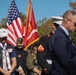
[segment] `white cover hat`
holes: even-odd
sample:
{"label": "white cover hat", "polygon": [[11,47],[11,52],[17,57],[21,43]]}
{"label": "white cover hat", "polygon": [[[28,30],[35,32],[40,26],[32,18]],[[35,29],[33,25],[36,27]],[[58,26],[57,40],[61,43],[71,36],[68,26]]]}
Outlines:
{"label": "white cover hat", "polygon": [[59,25],[63,24],[62,23],[62,21],[56,21],[52,22],[55,23]]}
{"label": "white cover hat", "polygon": [[63,17],[59,16],[51,16],[53,19],[53,23],[56,23],[60,25],[62,24]]}
{"label": "white cover hat", "polygon": [[8,35],[7,29],[1,28],[0,31],[0,38],[7,37]]}
{"label": "white cover hat", "polygon": [[64,18],[60,16],[51,16],[51,18],[58,20],[62,20]]}

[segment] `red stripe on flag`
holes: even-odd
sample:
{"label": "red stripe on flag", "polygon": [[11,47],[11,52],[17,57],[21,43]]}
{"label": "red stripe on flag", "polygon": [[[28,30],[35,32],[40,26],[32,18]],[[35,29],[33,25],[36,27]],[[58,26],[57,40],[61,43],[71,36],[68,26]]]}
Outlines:
{"label": "red stripe on flag", "polygon": [[[17,18],[16,23],[18,25],[18,29],[20,32],[21,34],[22,32],[21,33],[22,30],[22,23],[20,26],[19,21]],[[21,22],[21,19],[20,20]]]}
{"label": "red stripe on flag", "polygon": [[15,25],[12,21],[12,25],[14,32],[13,34],[17,37],[18,37],[18,34],[17,34],[15,26],[13,25]]}

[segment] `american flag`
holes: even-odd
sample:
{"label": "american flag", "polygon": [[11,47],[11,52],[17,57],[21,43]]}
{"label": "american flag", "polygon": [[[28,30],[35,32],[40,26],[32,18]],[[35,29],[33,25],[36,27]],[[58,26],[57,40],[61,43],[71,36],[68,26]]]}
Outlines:
{"label": "american flag", "polygon": [[8,33],[7,42],[12,45],[15,46],[16,45],[16,41],[18,37],[22,37],[22,31],[21,33],[22,29],[22,23],[19,12],[16,5],[14,0],[12,0],[12,2],[9,9],[7,19],[7,27]]}

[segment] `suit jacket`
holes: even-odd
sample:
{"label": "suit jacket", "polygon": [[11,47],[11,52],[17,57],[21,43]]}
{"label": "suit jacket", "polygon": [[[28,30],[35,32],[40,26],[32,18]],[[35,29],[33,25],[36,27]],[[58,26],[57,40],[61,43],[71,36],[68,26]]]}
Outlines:
{"label": "suit jacket", "polygon": [[53,60],[52,67],[52,74],[50,75],[76,75],[76,49],[73,44],[72,42],[61,27],[59,27],[56,31],[51,40],[49,45],[50,47],[50,49],[52,57],[52,62]]}

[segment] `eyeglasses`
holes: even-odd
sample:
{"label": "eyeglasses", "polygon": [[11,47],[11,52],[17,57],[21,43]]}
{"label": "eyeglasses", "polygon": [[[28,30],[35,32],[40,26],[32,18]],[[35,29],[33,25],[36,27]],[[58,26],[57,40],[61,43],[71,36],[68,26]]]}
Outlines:
{"label": "eyeglasses", "polygon": [[74,25],[76,28],[76,22],[73,22],[71,21]]}
{"label": "eyeglasses", "polygon": [[70,19],[67,19],[73,23],[76,28],[76,22],[74,22]]}
{"label": "eyeglasses", "polygon": [[74,23],[75,28],[76,27],[76,23]]}

